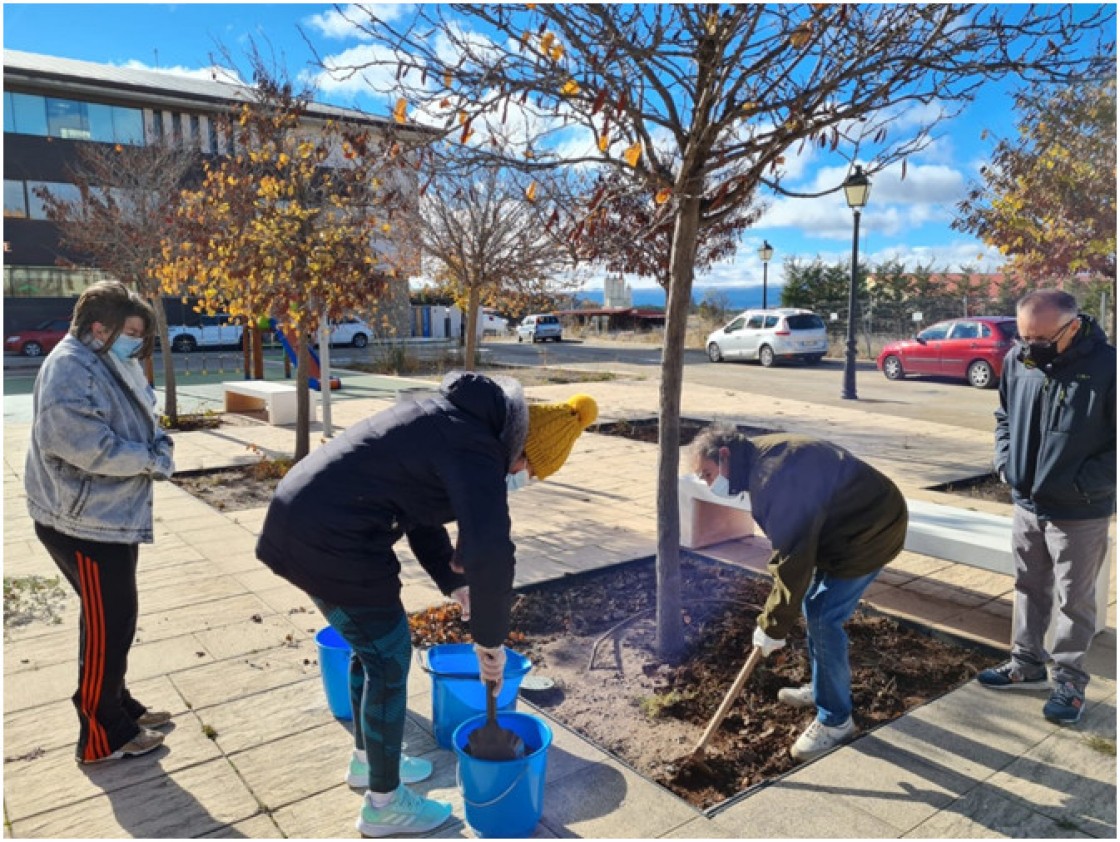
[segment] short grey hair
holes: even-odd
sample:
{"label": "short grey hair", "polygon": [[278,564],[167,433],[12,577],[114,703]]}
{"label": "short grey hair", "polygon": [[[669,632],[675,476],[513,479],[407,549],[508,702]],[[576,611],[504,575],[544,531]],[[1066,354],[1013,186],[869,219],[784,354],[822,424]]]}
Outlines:
{"label": "short grey hair", "polygon": [[1079,306],[1074,296],[1062,290],[1054,289],[1042,289],[1028,292],[1018,300],[1016,309],[1017,313],[1027,310],[1034,311],[1050,311],[1076,317],[1079,313]]}

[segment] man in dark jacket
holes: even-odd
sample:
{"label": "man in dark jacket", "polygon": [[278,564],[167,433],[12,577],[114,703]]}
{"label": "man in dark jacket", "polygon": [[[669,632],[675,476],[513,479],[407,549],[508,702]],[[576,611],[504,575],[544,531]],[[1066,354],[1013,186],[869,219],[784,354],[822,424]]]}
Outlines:
{"label": "man in dark jacket", "polygon": [[793,706],[817,708],[816,718],[790,749],[795,760],[811,760],[855,736],[847,636],[843,626],[857,607],[859,598],[881,570],[902,551],[909,519],[904,497],[891,480],[838,445],[801,436],[778,434],[750,438],[732,429],[709,428],[694,441],[695,473],[719,495],[730,497],[749,492],[752,515],[774,547],[768,567],[775,583],[758,621],[753,643],[767,656],[780,649],[802,610],[805,615],[812,684],[780,690],[778,699]]}
{"label": "man in dark jacket", "polygon": [[[1026,294],[1016,306],[1020,340],[1005,358],[1000,384],[1000,406],[997,411],[995,468],[1011,487],[1014,505],[1012,542],[1016,567],[1014,616],[1010,661],[979,674],[980,684],[993,689],[1048,690],[1046,663],[1053,657],[1052,692],[1042,711],[1047,719],[1065,725],[1080,720],[1088,677],[1083,663],[1096,627],[1095,582],[1108,550],[1110,519],[1115,507],[1116,475],[1116,352],[1092,318],[1079,314],[1075,298],[1060,290],[1039,290]],[[1052,652],[1046,653],[1043,638],[1051,621],[1056,589],[1058,610]]]}
{"label": "man in dark jacket", "polygon": [[[392,545],[405,536],[415,557],[444,594],[454,597],[470,620],[482,679],[501,685],[515,565],[507,491],[524,486],[531,474],[543,479],[560,468],[581,431],[594,421],[598,410],[592,398],[579,394],[563,404],[528,404],[517,381],[458,372],[445,378],[438,398],[400,403],[355,425],[302,459],[282,481],[268,510],[256,555],[277,573],[305,591],[352,648],[350,685],[356,743],[346,781],[367,790],[357,825],[366,836],[427,832],[445,822],[452,806],[418,796],[401,783],[421,781],[431,773],[431,763],[401,754],[406,705],[406,686],[411,656],[410,631],[401,599],[400,566]],[[444,525],[453,520],[458,524],[457,546],[453,549]]]}

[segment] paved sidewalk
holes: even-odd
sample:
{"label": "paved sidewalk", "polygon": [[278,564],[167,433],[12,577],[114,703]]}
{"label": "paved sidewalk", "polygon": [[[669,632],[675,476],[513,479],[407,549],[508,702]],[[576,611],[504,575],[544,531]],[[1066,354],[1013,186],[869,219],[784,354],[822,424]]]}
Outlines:
{"label": "paved sidewalk", "polygon": [[[4,800],[7,837],[352,837],[361,797],[341,782],[351,736],[326,710],[312,635],[324,623],[307,597],[255,561],[253,549],[264,509],[221,513],[166,482],[156,492],[157,539],[140,553],[141,618],[128,672],[136,696],[176,714],[165,748],[145,757],[101,767],[78,767],[72,759],[76,725],[70,697],[76,677],[77,605],[69,596],[57,625],[37,623],[6,632],[4,668]],[[1061,729],[1041,719],[1042,694],[994,694],[971,683],[710,815],[703,815],[556,723],[539,837],[657,838],[770,837],[1116,837],[1115,591],[1112,587],[1107,631],[1093,643],[1088,712],[1079,728]],[[656,446],[591,433],[581,437],[562,473],[511,498],[520,585],[654,554]],[[684,415],[808,433],[842,443],[895,478],[908,496],[962,505],[960,498],[923,490],[926,486],[983,473],[990,463],[990,437],[944,425],[883,419],[856,406],[836,409],[685,384]],[[1011,578],[904,552],[869,593],[871,603],[972,639],[1004,647],[1009,635]],[[53,576],[57,571],[36,540],[23,503],[22,474],[29,425],[4,401],[4,574]],[[247,422],[176,436],[179,471],[253,461],[251,446],[269,453],[291,453],[294,430]],[[410,678],[408,750],[434,761],[436,772],[418,790],[455,803],[455,818],[432,837],[470,837],[456,783],[454,755],[437,748],[431,736],[429,679],[417,669]],[[594,395],[605,419],[655,416],[657,383],[616,381],[529,389],[532,398],[561,399],[578,390]],[[344,427],[392,402],[394,382],[354,380],[354,398],[340,395],[332,408],[335,427]],[[442,599],[401,543],[406,606],[414,610]],[[757,565],[766,553],[763,539],[749,539],[719,549],[740,563]],[[968,502],[968,506],[1006,513],[1006,506]]]}

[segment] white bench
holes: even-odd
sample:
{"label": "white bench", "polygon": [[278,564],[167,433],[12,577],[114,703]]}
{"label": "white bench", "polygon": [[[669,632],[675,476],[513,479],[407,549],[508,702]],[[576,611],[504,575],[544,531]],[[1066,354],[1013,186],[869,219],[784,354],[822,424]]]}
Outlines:
{"label": "white bench", "polygon": [[[297,388],[293,384],[256,380],[223,381],[225,408],[227,412],[264,410],[269,423],[275,425],[295,424],[297,419]],[[313,424],[316,420],[316,409],[315,394],[311,392],[310,420]]]}
{"label": "white bench", "polygon": [[[907,500],[909,520],[904,549],[920,554],[1007,575],[1014,576],[1014,562],[1011,549],[1012,521],[1010,517],[918,500]],[[697,549],[724,541],[750,536],[755,533],[748,494],[734,500],[714,495],[706,484],[692,475],[684,475],[679,480],[681,546],[686,548]],[[1096,633],[1106,627],[1112,566],[1111,548],[1096,582]]]}

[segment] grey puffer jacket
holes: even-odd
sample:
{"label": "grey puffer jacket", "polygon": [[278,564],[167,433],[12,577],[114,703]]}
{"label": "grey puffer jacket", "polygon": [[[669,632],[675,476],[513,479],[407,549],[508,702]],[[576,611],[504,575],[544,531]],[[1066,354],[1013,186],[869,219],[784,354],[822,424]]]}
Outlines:
{"label": "grey puffer jacket", "polygon": [[29,514],[35,521],[70,536],[109,543],[131,544],[152,542],[152,480],[167,478],[173,471],[171,440],[158,426],[150,407],[145,405],[113,367],[113,363],[68,334],[43,363],[35,383],[33,399],[34,418],[30,445],[26,461],[25,482]]}

